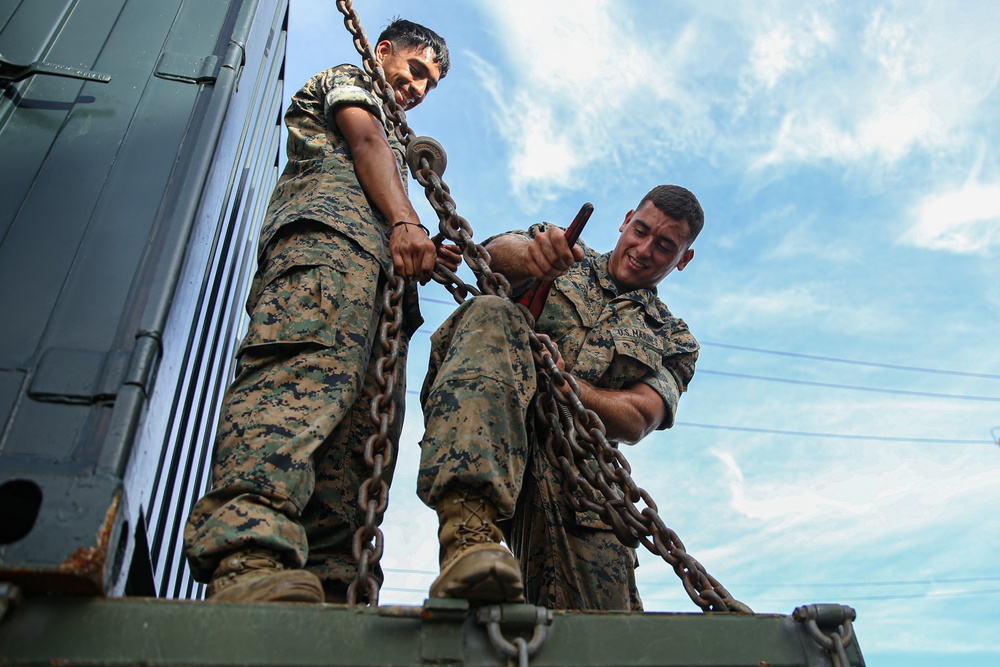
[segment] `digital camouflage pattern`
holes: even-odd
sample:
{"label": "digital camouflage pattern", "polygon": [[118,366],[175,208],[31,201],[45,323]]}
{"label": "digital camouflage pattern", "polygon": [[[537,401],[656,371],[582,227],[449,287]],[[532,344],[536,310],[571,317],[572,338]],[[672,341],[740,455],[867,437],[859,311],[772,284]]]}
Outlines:
{"label": "digital camouflage pattern", "polygon": [[459,487],[479,492],[496,507],[501,518],[513,516],[529,450],[525,416],[537,386],[534,365],[527,342],[528,328],[522,316],[510,302],[493,295],[467,299],[432,335],[429,368],[421,393],[425,430],[421,443],[421,460],[417,493],[428,506],[434,507],[449,490]]}
{"label": "digital camouflage pattern", "polygon": [[[387,221],[368,200],[357,179],[346,141],[333,122],[333,110],[340,104],[361,105],[386,124],[380,100],[373,94],[370,78],[356,66],[344,65],[319,73],[294,95],[286,114],[288,163],[271,197],[259,243],[258,267],[246,306],[252,321],[239,351],[236,376],[224,399],[213,467],[213,488],[193,509],[184,533],[187,557],[196,581],[207,582],[224,554],[250,547],[274,551],[287,567],[307,567],[336,595],[353,580],[357,569],[350,543],[359,524],[355,514],[358,486],[369,472],[362,455],[370,432],[369,405],[378,390],[373,372],[380,350],[373,343],[382,306],[380,290],[392,258],[388,254]],[[405,368],[408,337],[420,324],[415,285],[410,283],[404,297],[404,334],[398,361]],[[402,373],[397,384],[395,432],[388,434],[397,441],[403,419],[405,378]],[[387,125],[386,129],[405,186],[406,172],[401,143]]]}
{"label": "digital camouflage pattern", "polygon": [[[279,237],[254,305],[250,328],[241,348],[235,380],[226,395],[221,416],[213,472],[213,489],[194,506],[185,534],[189,562],[196,579],[207,582],[220,559],[229,552],[251,547],[272,550],[290,567],[305,567],[320,577],[327,589],[342,590],[355,577],[356,564],[351,554],[351,539],[360,524],[356,516],[357,489],[369,471],[363,459],[364,444],[374,430],[369,420],[370,401],[379,390],[373,375],[378,355],[372,353],[380,302],[378,264],[349,240],[327,230],[306,227],[302,232]],[[395,398],[398,412],[391,437],[399,438],[406,381],[401,375]],[[297,265],[306,248],[320,264]],[[406,343],[404,339],[400,357],[405,357]]]}
{"label": "digital camouflage pattern", "polygon": [[386,116],[380,99],[375,95],[371,79],[362,69],[352,65],[340,65],[313,76],[293,97],[284,117],[288,132],[286,150],[288,161],[271,197],[260,239],[259,255],[263,254],[273,236],[285,225],[303,219],[319,221],[352,239],[381,262],[384,269],[391,267],[387,236],[390,224],[366,196],[357,178],[348,144],[333,120],[333,111],[340,105],[360,105],[382,121],[405,187],[408,175],[403,147]]}
{"label": "digital camouflage pattern", "polygon": [[[537,386],[524,320],[513,306],[495,297],[477,297],[463,304],[434,334],[428,375],[421,394],[425,423],[418,494],[431,507],[447,490],[465,487],[479,491],[496,505],[514,554],[520,558],[527,602],[558,609],[642,610],[634,578],[635,557],[593,513],[575,513],[563,495],[560,473],[549,464],[533,428],[545,426],[528,423],[528,404]],[[583,245],[584,259],[555,281],[536,328],[557,343],[568,371],[600,388],[617,389],[638,381],[651,385],[663,399],[668,413],[660,429],[672,425],[679,398],[693,375],[699,347],[683,321],[674,317],[652,290],[637,290],[621,294],[607,270],[609,254],[599,254]],[[543,222],[520,234],[530,238],[551,226]]]}

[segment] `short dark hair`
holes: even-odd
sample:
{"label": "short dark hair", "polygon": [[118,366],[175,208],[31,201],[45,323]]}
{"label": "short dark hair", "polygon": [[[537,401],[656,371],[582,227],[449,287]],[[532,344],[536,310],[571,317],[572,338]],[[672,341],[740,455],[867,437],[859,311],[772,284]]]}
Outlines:
{"label": "short dark hair", "polygon": [[445,40],[432,30],[416,23],[397,17],[392,20],[379,36],[377,42],[388,41],[401,48],[424,48],[431,47],[435,55],[435,62],[439,66],[442,79],[446,76],[450,67],[450,56]]}
{"label": "short dark hair", "polygon": [[704,212],[699,202],[693,193],[683,187],[675,185],[658,185],[646,194],[640,202],[639,207],[647,201],[651,202],[661,212],[679,221],[686,221],[689,227],[688,244],[692,244],[704,226]]}

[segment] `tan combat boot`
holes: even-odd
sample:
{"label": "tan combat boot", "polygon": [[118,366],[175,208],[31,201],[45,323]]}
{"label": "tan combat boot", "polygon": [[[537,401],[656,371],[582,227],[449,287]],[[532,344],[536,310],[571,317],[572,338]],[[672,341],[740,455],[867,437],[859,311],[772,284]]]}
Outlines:
{"label": "tan combat boot", "polygon": [[478,494],[457,492],[446,495],[436,506],[440,524],[439,538],[441,546],[441,572],[430,588],[430,598],[455,598],[490,603],[523,601],[523,587],[517,561],[501,543],[502,535],[495,522],[497,514],[496,508]]}
{"label": "tan combat boot", "polygon": [[313,573],[303,570],[286,570],[274,554],[264,550],[250,550],[231,554],[225,557],[215,571],[207,589],[206,599],[216,602],[300,602],[323,603],[324,591],[319,579]]}

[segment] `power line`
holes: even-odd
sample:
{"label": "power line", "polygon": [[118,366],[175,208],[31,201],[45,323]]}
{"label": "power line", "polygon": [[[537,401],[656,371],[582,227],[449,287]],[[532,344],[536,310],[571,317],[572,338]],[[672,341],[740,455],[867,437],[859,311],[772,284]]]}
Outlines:
{"label": "power line", "polygon": [[[891,364],[858,360],[769,349],[711,341],[699,340],[700,345],[708,347],[718,347],[764,354],[853,365],[921,373],[937,374],[986,379],[1000,380],[1000,375],[994,374],[931,368],[897,364]],[[421,301],[443,305],[457,306],[456,302],[424,297],[421,297]],[[418,329],[421,333],[429,335],[433,332],[423,329]]]}
{"label": "power line", "polygon": [[408,569],[386,568],[384,566],[383,571],[388,572],[400,573],[407,574],[415,574],[436,576],[440,573],[435,571],[420,570]]}
{"label": "power line", "polygon": [[[923,397],[988,402],[1000,402],[1000,397],[948,394],[884,388],[821,382],[738,373],[699,368],[695,373],[773,382],[829,388],[862,391],[877,393]],[[419,394],[417,390],[406,390],[411,394]]]}
{"label": "power line", "polygon": [[[988,440],[931,438],[882,436],[874,435],[825,433],[737,426],[680,421],[676,421],[674,426],[680,426],[716,430],[758,433],[802,437],[835,439],[936,444],[974,445],[991,444],[1000,445],[1000,441]],[[407,390],[406,394],[419,395],[419,390]]]}
{"label": "power line", "polygon": [[[737,584],[728,586],[731,591],[757,587],[776,588],[800,588],[804,589],[821,588],[862,588],[896,586],[935,585],[1000,581],[1000,576],[985,576],[981,577],[946,578],[941,579],[829,583],[767,583]],[[980,589],[978,590],[943,591],[930,591],[915,593],[896,593],[881,595],[866,595],[860,596],[842,593],[838,596],[847,601],[868,601],[906,599],[919,599],[987,595],[1000,593],[1000,589]],[[754,598],[755,602],[799,602],[801,599],[769,599],[759,600]],[[639,580],[637,585],[644,586],[656,585],[648,580]],[[646,598],[651,602],[654,598]]]}
{"label": "power line", "polygon": [[[916,580],[894,580],[851,582],[768,582],[738,583],[728,587],[735,589],[760,588],[859,588],[901,586],[923,586],[960,584],[1000,581],[1000,576],[979,576],[975,577],[944,578]],[[393,568],[385,567],[382,569],[388,573],[415,574],[431,576],[438,576],[438,571]],[[643,586],[653,586],[661,582],[641,579],[637,583]]]}
{"label": "power line", "polygon": [[447,301],[438,299],[428,298],[421,296],[420,299],[421,302],[426,302],[444,305],[449,305],[455,307],[458,305],[455,301]]}
{"label": "power line", "polygon": [[871,362],[791,352],[759,348],[708,341],[699,341],[702,346],[710,346],[782,356],[863,366],[874,367],[906,371],[992,379],[1000,379],[1000,375],[919,367]]}
{"label": "power line", "polygon": [[943,592],[933,592],[909,594],[896,594],[877,596],[847,596],[851,600],[864,600],[868,601],[879,600],[918,599],[957,597],[979,595],[991,595],[1000,593],[1000,589],[990,589],[986,590],[975,590]]}
{"label": "power line", "polygon": [[[842,588],[849,587],[853,588],[896,586],[933,585],[967,583],[990,582],[1000,581],[1000,576],[982,576],[978,577],[946,578],[918,580],[879,581],[819,583],[758,582],[730,585],[729,588],[737,588],[741,589],[757,587],[778,588]],[[638,580],[640,585],[653,585],[651,580]]]}
{"label": "power line", "polygon": [[[898,600],[903,599],[927,599],[972,596],[993,595],[1000,593],[1000,589],[989,589],[987,590],[969,590],[946,592],[933,592],[909,594],[898,594],[863,596],[844,595],[838,596],[846,602],[865,601]],[[802,604],[802,598],[770,598],[758,599],[753,600],[755,606],[759,603],[765,602],[770,603],[785,603]],[[655,601],[671,601],[667,598],[648,598],[643,596],[647,605]]]}
{"label": "power line", "polygon": [[696,373],[767,381],[803,385],[871,392],[937,398],[994,402],[1000,402],[1000,397],[989,397],[965,395],[945,394],[904,390],[849,385],[783,378],[719,371],[708,369],[698,369]]}
{"label": "power line", "polygon": [[674,425],[707,429],[760,433],[806,437],[858,440],[944,444],[995,444],[990,440],[969,440],[902,437],[823,433],[772,429],[711,424],[677,421]]}

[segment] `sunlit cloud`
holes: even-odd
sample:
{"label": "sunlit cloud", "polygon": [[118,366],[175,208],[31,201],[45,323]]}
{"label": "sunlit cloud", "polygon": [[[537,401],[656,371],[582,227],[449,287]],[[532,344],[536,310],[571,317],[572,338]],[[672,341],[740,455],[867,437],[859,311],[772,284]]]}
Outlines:
{"label": "sunlit cloud", "polygon": [[[541,202],[553,198],[586,168],[600,162],[616,162],[631,150],[636,141],[650,141],[646,117],[659,99],[677,96],[671,74],[678,63],[664,56],[661,48],[637,48],[631,19],[620,12],[616,4],[608,1],[579,3],[568,0],[531,4],[532,21],[522,20],[525,3],[509,1],[484,3],[481,8],[491,18],[515,74],[513,79],[504,81],[498,68],[476,57],[474,66],[492,100],[499,130],[508,145],[509,173],[513,190],[524,199]],[[670,45],[685,42],[683,34]],[[635,122],[624,123],[630,115]]]}
{"label": "sunlit cloud", "polygon": [[[795,3],[770,2],[769,11],[714,12],[687,21],[671,17],[664,7],[646,5],[631,13],[611,1],[531,3],[532,21],[522,21],[526,2],[510,0],[480,4],[494,27],[510,69],[477,59],[475,67],[493,102],[495,121],[507,147],[512,190],[523,200],[547,201],[579,182],[587,170],[603,165],[654,164],[661,155],[683,151],[726,169],[748,170],[748,174],[809,164],[829,163],[851,169],[884,170],[919,151],[960,151],[968,140],[969,126],[982,116],[985,100],[996,86],[998,73],[984,58],[983,47],[969,32],[1000,21],[989,12],[972,10],[961,22],[942,22],[941,9],[876,8],[804,7]],[[668,40],[652,27],[673,20]]]}
{"label": "sunlit cloud", "polygon": [[830,44],[833,40],[833,32],[825,20],[816,14],[800,18],[798,25],[782,22],[764,30],[753,39],[750,53],[749,64],[753,79],[762,83],[767,89],[773,89],[781,78],[789,71],[806,69],[808,62],[824,45]]}
{"label": "sunlit cloud", "polygon": [[[848,537],[830,528],[835,525],[843,526],[853,543],[890,539],[893,534],[913,534],[960,514],[985,494],[990,494],[998,481],[996,470],[973,469],[971,455],[958,456],[946,466],[921,458],[903,459],[894,452],[870,454],[864,457],[864,466],[858,466],[856,461],[832,462],[817,458],[783,464],[785,474],[761,477],[752,461],[742,464],[736,455],[725,451],[715,451],[715,455],[725,467],[733,508],[772,535],[804,531],[810,539],[840,541]],[[749,477],[743,466],[750,465],[755,470]],[[791,540],[800,541],[803,535],[788,535]],[[855,520],[865,516],[862,528]],[[961,483],[948,483],[949,478]]]}
{"label": "sunlit cloud", "polygon": [[982,253],[1000,246],[1000,183],[989,184],[969,183],[957,189],[929,196],[919,203],[916,222],[904,235],[902,241],[907,244],[935,250],[944,250],[962,254]]}
{"label": "sunlit cloud", "polygon": [[[776,85],[784,69],[772,66],[770,78],[765,78],[767,97],[757,96],[759,102],[779,110],[782,118],[776,128],[760,127],[763,132],[773,131],[772,147],[752,162],[755,168],[828,161],[846,165],[868,161],[871,168],[894,164],[918,150],[958,150],[970,140],[969,126],[983,115],[985,100],[997,84],[997,70],[982,58],[979,29],[970,20],[943,22],[938,11],[881,8],[864,15],[841,17],[839,24],[823,33],[833,48],[811,61],[805,59],[795,68],[798,75]],[[785,50],[806,58],[812,53],[806,48],[786,45]],[[996,12],[978,17],[997,26]],[[760,66],[752,58],[750,66],[759,79]],[[769,62],[783,63],[782,58],[773,56]]]}

